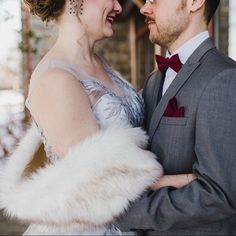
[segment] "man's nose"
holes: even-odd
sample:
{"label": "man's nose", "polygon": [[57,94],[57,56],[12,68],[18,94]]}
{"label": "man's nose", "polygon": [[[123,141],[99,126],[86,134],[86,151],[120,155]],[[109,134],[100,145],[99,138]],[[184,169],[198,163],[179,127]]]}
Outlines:
{"label": "man's nose", "polygon": [[140,13],[146,16],[147,16],[151,14],[152,14],[152,9],[150,3],[147,1],[140,10]]}

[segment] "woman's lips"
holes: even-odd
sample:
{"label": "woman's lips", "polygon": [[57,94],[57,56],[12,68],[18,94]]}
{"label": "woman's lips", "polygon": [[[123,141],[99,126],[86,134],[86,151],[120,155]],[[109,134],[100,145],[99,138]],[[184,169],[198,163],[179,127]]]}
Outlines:
{"label": "woman's lips", "polygon": [[114,16],[109,16],[108,15],[107,20],[111,25],[113,25],[116,17]]}

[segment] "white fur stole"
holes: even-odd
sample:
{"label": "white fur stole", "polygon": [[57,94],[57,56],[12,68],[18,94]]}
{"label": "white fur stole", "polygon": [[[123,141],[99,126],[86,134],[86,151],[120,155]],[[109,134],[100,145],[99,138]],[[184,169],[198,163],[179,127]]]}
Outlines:
{"label": "white fur stole", "polygon": [[95,226],[101,226],[111,222],[128,208],[129,202],[137,199],[150,184],[162,174],[162,168],[155,158],[155,155],[148,151],[143,150],[147,143],[147,137],[144,132],[139,128],[135,128],[119,126],[115,126],[102,130],[71,148],[65,157],[52,164],[40,169],[39,171],[28,178],[22,177],[23,172],[28,164],[31,160],[34,153],[40,145],[41,141],[37,128],[33,125],[28,131],[18,147],[10,158],[0,178],[0,209],[2,207],[7,215],[32,223],[38,223],[43,225],[66,226],[77,224]]}

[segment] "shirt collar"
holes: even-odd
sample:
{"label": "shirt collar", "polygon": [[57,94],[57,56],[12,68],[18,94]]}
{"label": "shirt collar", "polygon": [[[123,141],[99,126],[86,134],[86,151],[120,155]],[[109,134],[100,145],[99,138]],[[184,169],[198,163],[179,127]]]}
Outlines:
{"label": "shirt collar", "polygon": [[175,54],[179,54],[180,62],[181,60],[182,64],[185,64],[188,59],[192,54],[198,47],[204,41],[208,38],[210,37],[208,31],[203,31],[205,32],[202,32],[197,35],[189,40],[185,43],[179,48],[171,55],[170,55],[168,51],[167,50],[166,57],[170,57],[171,56]]}

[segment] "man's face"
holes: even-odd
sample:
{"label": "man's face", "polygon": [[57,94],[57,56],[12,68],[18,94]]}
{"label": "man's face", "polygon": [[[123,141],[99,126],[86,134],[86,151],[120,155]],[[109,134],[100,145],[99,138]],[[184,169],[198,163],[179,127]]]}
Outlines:
{"label": "man's face", "polygon": [[172,43],[178,39],[181,34],[185,31],[189,23],[189,14],[187,8],[187,0],[147,0],[145,5],[141,9],[141,14],[146,15],[146,21],[148,25],[150,32],[149,39],[150,37],[151,42],[168,48]]}

